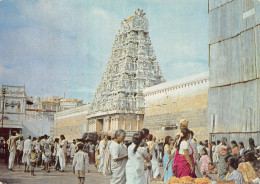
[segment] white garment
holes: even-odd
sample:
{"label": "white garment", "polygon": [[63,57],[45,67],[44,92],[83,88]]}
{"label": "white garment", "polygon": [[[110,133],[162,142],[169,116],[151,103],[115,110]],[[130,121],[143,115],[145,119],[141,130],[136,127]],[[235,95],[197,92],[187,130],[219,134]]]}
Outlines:
{"label": "white garment", "polygon": [[31,153],[32,142],[31,139],[26,139],[24,142],[24,153],[29,154]]}
{"label": "white garment", "polygon": [[103,163],[104,161],[103,171],[103,175],[105,176],[109,174],[110,176],[111,172],[110,163],[110,157],[111,159],[109,149],[112,141],[108,141],[108,142],[105,149],[104,159]]}
{"label": "white garment", "polygon": [[196,142],[195,142],[192,138],[189,142],[193,150],[194,151],[193,156],[195,163],[199,158],[199,156]]}
{"label": "white garment", "polygon": [[70,150],[70,154],[71,158],[75,155],[76,144],[71,143],[73,144],[70,145],[70,149],[68,150]]}
{"label": "white garment", "polygon": [[40,145],[43,146],[45,145],[46,141],[46,139],[42,139],[40,142]]}
{"label": "white garment", "polygon": [[114,141],[112,141],[110,147],[111,161],[111,165],[112,177],[110,181],[110,184],[125,184],[126,182],[126,177],[125,170],[127,159],[127,158],[120,160],[116,162],[114,162],[114,158],[115,159],[122,156],[127,154],[127,147],[122,143],[119,144]]}
{"label": "white garment", "polygon": [[21,137],[23,136],[21,135],[17,135],[15,136],[11,136],[7,141],[9,152],[9,160],[8,169],[12,169],[14,165],[15,156],[16,152],[16,141]]}
{"label": "white garment", "polygon": [[15,136],[11,136],[7,141],[9,153],[10,152],[14,150],[16,153],[16,142],[20,137],[21,139],[22,135],[17,135]]}
{"label": "white garment", "polygon": [[188,142],[183,140],[180,145],[179,154],[184,155],[184,150],[183,152],[184,149],[188,150],[190,156],[192,154],[192,150]]}
{"label": "white garment", "polygon": [[104,155],[105,151],[104,152],[105,147],[104,142],[106,141],[102,140],[101,139],[99,146],[99,150],[100,160],[98,170],[98,172],[102,173],[103,171],[104,166],[105,154]]}
{"label": "white garment", "polygon": [[245,148],[241,148],[239,151],[240,156],[244,156],[243,155],[245,151]]}
{"label": "white garment", "polygon": [[214,144],[212,147],[212,152],[214,153],[216,149],[216,146]]}
{"label": "white garment", "polygon": [[85,169],[87,169],[89,165],[88,159],[88,155],[84,152],[81,150],[76,153],[75,154],[73,160],[73,167],[75,170],[76,171],[85,171]]}
{"label": "white garment", "polygon": [[236,184],[244,184],[243,176],[241,172],[237,170],[235,170],[231,173],[230,174],[227,178],[227,181],[235,181]]}
{"label": "white garment", "polygon": [[23,151],[24,143],[24,141],[18,140],[16,142],[17,150],[22,151]]}
{"label": "white garment", "polygon": [[27,166],[30,166],[30,158],[32,143],[31,139],[27,139],[24,141],[24,145],[23,156],[22,160],[24,164],[27,164]]}
{"label": "white garment", "polygon": [[25,164],[27,164],[27,166],[30,166],[30,153],[28,152],[23,152],[22,162]]}
{"label": "white garment", "polygon": [[17,151],[13,150],[9,153],[9,160],[8,169],[12,169],[14,165],[14,161],[16,152]]}
{"label": "white garment", "polygon": [[260,178],[257,178],[253,180],[253,183],[256,184],[260,184]]}
{"label": "white garment", "polygon": [[128,148],[128,160],[126,164],[126,184],[145,184],[145,178],[144,165],[143,158],[147,156],[147,154],[146,149],[142,148],[139,147],[135,153],[134,152],[135,145],[133,142]]}
{"label": "white garment", "polygon": [[62,140],[60,144],[61,147],[62,145],[62,148],[59,148],[59,159],[61,170],[62,171],[64,171],[66,164],[65,156],[65,152],[66,148],[65,148],[67,145],[65,140]]}
{"label": "white garment", "polygon": [[105,141],[103,140],[101,140],[99,144],[99,154],[101,155],[102,152],[105,147],[104,144]]}
{"label": "white garment", "polygon": [[202,153],[202,149],[205,147],[201,145],[199,145],[198,148],[198,152],[201,156]]}
{"label": "white garment", "polygon": [[147,142],[151,155],[152,153],[151,165],[152,163],[152,176],[153,178],[157,178],[160,174],[160,170],[158,156],[156,159],[155,143],[153,141],[149,141]]}
{"label": "white garment", "polygon": [[38,153],[41,151],[40,148],[40,142],[36,141],[35,144],[35,152]]}

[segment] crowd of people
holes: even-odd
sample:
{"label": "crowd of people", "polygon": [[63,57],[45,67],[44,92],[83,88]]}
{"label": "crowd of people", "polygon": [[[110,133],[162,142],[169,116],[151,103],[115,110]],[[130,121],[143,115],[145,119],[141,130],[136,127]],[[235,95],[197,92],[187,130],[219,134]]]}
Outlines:
{"label": "crowd of people", "polygon": [[[228,139],[224,137],[220,140],[211,142],[207,140],[198,142],[194,139],[194,132],[189,129],[187,120],[182,120],[180,124],[180,132],[173,137],[168,135],[163,139],[158,140],[145,128],[133,135],[131,142],[125,141],[126,133],[124,130],[120,129],[116,131],[113,137],[106,135],[97,142],[87,141],[80,139],[74,139],[72,143],[67,142],[62,134],[59,139],[54,139],[46,135],[37,138],[29,136],[23,141],[23,136],[14,131],[11,137],[2,144],[1,154],[5,154],[8,149],[8,170],[13,172],[14,162],[20,167],[21,162],[24,166],[24,172],[30,172],[33,176],[35,167],[43,166],[43,171],[49,173],[52,168],[63,172],[67,163],[71,163],[73,172],[78,177],[78,183],[84,183],[85,179],[85,171],[89,172],[89,164],[95,164],[98,172],[104,176],[111,175],[110,184],[147,184],[154,181],[159,181],[166,183],[174,176],[180,178],[187,176],[194,178],[210,178],[209,174],[217,174],[217,180],[222,181],[232,181],[237,184],[252,183],[260,183],[260,172],[259,149],[255,144],[252,138],[249,139],[249,148],[245,148],[243,142],[238,143],[234,140],[229,144]],[[163,173],[159,171],[161,166],[163,167]]]}

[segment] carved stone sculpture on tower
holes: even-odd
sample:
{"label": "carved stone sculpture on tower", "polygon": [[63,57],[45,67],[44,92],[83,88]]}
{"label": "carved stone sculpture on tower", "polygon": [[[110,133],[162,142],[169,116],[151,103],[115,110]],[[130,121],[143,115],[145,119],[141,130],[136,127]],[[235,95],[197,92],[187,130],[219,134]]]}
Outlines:
{"label": "carved stone sculpture on tower", "polygon": [[[102,80],[99,85],[95,93],[91,108],[90,113],[94,114],[98,112],[104,112],[116,110],[135,111],[139,111],[143,109],[144,101],[142,91],[144,87],[149,87],[161,83],[165,81],[162,75],[151,44],[148,30],[149,26],[149,22],[143,10],[138,9],[134,14],[134,15],[122,21],[120,26],[116,33],[115,40],[106,70],[103,74]],[[108,100],[101,100],[102,98]]]}

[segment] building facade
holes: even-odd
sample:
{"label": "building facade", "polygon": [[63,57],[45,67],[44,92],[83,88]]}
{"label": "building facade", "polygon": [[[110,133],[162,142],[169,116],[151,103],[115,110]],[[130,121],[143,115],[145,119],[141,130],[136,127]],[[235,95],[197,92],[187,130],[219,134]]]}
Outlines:
{"label": "building facade", "polygon": [[208,139],[209,132],[207,130],[207,113],[208,99],[209,77],[209,73],[208,72],[186,77],[181,79],[163,83],[144,89],[145,104],[144,119],[144,127],[149,129],[151,133],[156,137],[160,139],[168,135],[175,136],[177,132],[180,132],[179,127],[179,123],[181,119],[185,119],[189,120],[189,127],[195,134],[195,138],[198,140],[203,140]]}
{"label": "building facade", "polygon": [[260,78],[260,25],[260,1],[252,0],[228,0],[224,1],[214,0],[209,0],[209,51],[210,77],[208,121],[208,128],[211,134],[211,140],[217,140],[224,136],[230,140],[243,141],[247,146],[249,137],[255,138],[256,144],[260,144]]}
{"label": "building facade", "polygon": [[87,118],[90,132],[112,133],[119,128],[121,128],[127,131],[136,131],[143,128],[144,109],[144,102],[143,89],[160,83],[164,81],[152,46],[148,31],[149,23],[143,11],[139,9],[130,17],[121,22],[121,26],[117,31],[111,55],[109,59],[108,64],[101,81],[95,93],[90,109],[90,114]]}
{"label": "building facade", "polygon": [[21,133],[22,131],[23,125],[23,121],[25,118],[26,100],[25,87],[23,86],[14,86],[2,85],[2,90],[0,91],[5,91],[5,94],[1,93],[1,101],[0,105],[1,115],[1,124],[3,118],[3,127],[1,127],[1,134],[4,138],[8,138],[10,136],[11,132],[15,130]]}
{"label": "building facade", "polygon": [[71,108],[76,107],[82,104],[82,100],[72,99],[64,99],[57,97],[41,98],[37,95],[33,97],[27,96],[25,92],[25,86],[15,86],[3,85],[2,87],[5,91],[4,96],[1,92],[1,101],[0,105],[1,115],[1,121],[2,119],[2,110],[3,112],[3,129],[1,126],[1,133],[0,137],[8,138],[10,136],[11,132],[15,130],[23,134],[25,138],[29,136],[35,137],[40,136],[46,134],[54,136],[54,114],[62,110]]}

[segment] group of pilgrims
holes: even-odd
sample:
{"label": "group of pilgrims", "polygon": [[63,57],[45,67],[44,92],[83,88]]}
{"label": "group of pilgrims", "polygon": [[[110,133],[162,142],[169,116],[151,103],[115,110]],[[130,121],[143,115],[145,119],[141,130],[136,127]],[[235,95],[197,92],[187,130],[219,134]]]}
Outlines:
{"label": "group of pilgrims", "polygon": [[260,183],[259,177],[260,173],[259,152],[258,148],[251,142],[249,150],[239,146],[235,141],[231,141],[232,149],[229,145],[226,138],[224,138],[216,144],[215,142],[210,143],[207,141],[198,143],[194,138],[194,133],[189,129],[187,120],[181,120],[180,125],[180,133],[176,133],[175,137],[166,136],[164,140],[157,141],[155,137],[145,128],[135,133],[132,137],[131,143],[125,142],[126,132],[119,128],[115,133],[113,138],[106,136],[95,144],[92,142],[86,142],[81,139],[74,139],[70,146],[62,134],[59,139],[54,139],[46,135],[36,138],[29,137],[23,141],[22,136],[14,131],[7,142],[9,151],[9,160],[8,169],[13,172],[14,163],[16,159],[19,166],[22,160],[24,164],[24,172],[29,172],[34,175],[34,167],[44,165],[43,170],[48,173],[51,167],[62,172],[64,171],[66,164],[72,162],[72,171],[77,176],[79,184],[85,183],[85,173],[90,172],[89,167],[90,164],[95,164],[97,172],[105,176],[111,175],[110,184],[148,184],[154,181],[160,181],[166,184],[173,176],[180,178],[188,176],[194,178],[210,177],[209,174],[217,174],[218,181],[235,182],[236,184],[251,183]]}

